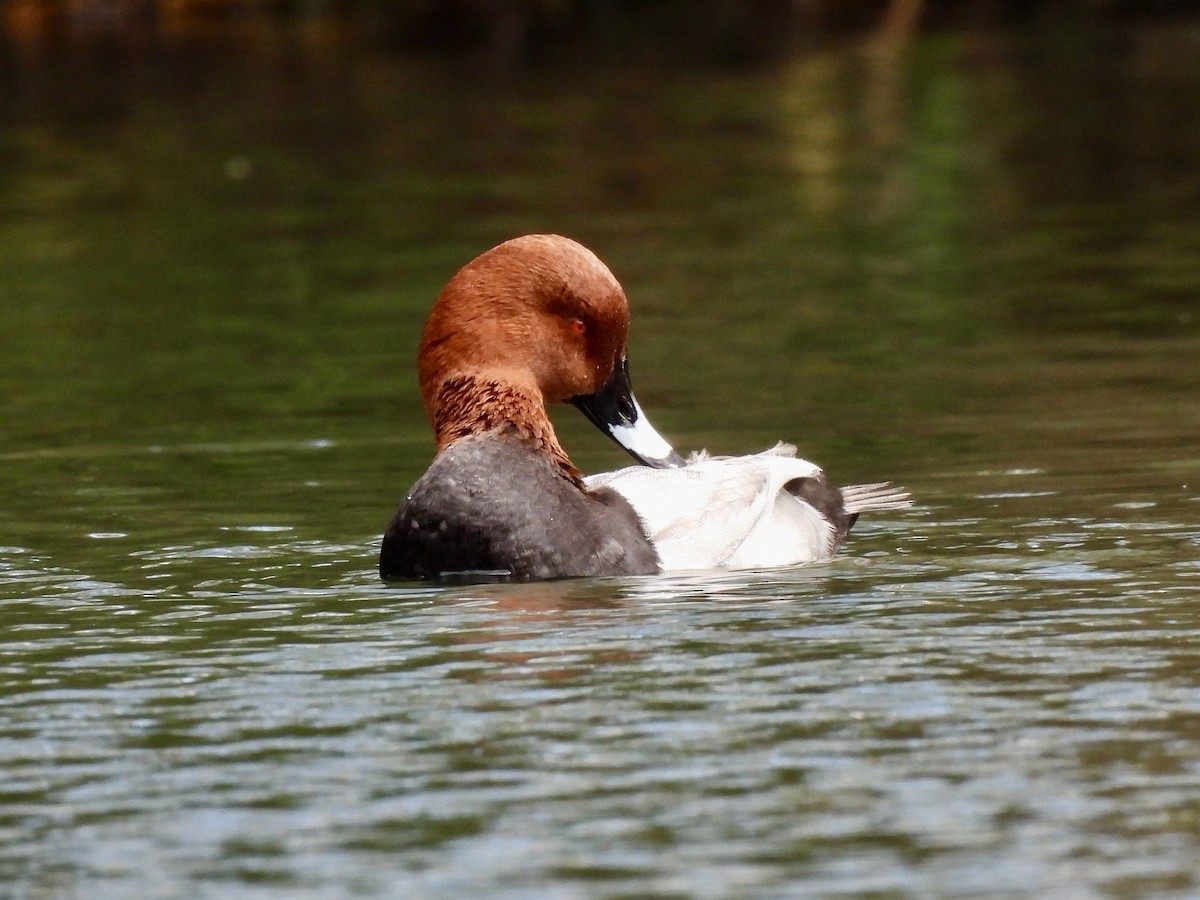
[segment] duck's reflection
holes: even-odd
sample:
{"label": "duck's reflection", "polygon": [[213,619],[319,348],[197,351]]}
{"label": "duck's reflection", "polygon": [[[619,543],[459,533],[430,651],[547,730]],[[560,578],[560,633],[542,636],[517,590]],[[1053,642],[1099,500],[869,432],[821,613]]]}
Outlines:
{"label": "duck's reflection", "polygon": [[[599,664],[626,662],[644,655],[624,645],[614,648],[597,639],[595,613],[625,610],[629,605],[623,597],[622,579],[599,579],[478,585],[462,594],[457,603],[486,604],[486,614],[470,620],[470,626],[445,635],[446,642],[458,646],[477,645],[490,665],[461,673],[467,681],[489,681],[533,678],[549,681],[571,681],[585,676]],[[552,634],[555,640],[550,645],[544,639]]]}

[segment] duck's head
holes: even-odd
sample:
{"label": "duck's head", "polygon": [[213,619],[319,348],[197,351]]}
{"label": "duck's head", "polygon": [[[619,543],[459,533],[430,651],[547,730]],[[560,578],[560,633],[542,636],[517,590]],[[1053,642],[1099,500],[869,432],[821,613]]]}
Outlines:
{"label": "duck's head", "polygon": [[[495,428],[500,420],[522,427],[551,429],[543,408],[545,403],[572,402],[598,427],[643,464],[660,468],[682,465],[683,460],[649,423],[632,394],[626,354],[630,317],[625,292],[607,267],[590,251],[573,240],[557,235],[529,235],[504,242],[465,265],[444,288],[430,313],[420,346],[420,381],[423,401],[441,447],[462,434]],[[545,422],[518,420],[540,416]]]}

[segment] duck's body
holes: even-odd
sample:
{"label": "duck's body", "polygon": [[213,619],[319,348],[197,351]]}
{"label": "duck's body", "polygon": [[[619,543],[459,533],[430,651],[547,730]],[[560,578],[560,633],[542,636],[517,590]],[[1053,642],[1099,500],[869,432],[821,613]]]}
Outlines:
{"label": "duck's body", "polygon": [[549,458],[534,452],[518,437],[501,434],[467,436],[446,448],[413,487],[385,535],[379,562],[384,578],[425,578],[454,574],[507,575],[521,580],[607,575],[645,575],[660,571],[657,555],[629,501],[609,489],[585,490],[562,476]]}
{"label": "duck's body", "polygon": [[[686,464],[649,424],[631,392],[626,359],[629,313],[623,290],[603,263],[578,243],[555,235],[530,235],[501,244],[464,266],[442,291],[427,322],[419,354],[421,390],[437,439],[438,455],[407,496],[384,536],[379,571],[384,579],[413,579],[460,574],[534,579],[584,576],[652,574],[666,569],[761,567],[826,559],[837,550],[860,511],[907,506],[907,494],[883,484],[836,489],[817,466],[794,457],[795,449],[784,445],[754,456],[717,459],[701,456]],[[572,402],[643,465],[583,479],[557,440],[544,406],[551,402]]]}
{"label": "duck's body", "polygon": [[795,456],[796,447],[781,443],[759,454],[737,457],[714,457],[696,453],[683,468],[657,469],[636,466],[584,478],[588,489],[609,489],[625,497],[637,512],[658,554],[661,569],[760,568],[813,562],[831,558],[845,541],[851,526],[862,511],[904,508],[909,503],[907,494],[886,484],[858,485],[837,489],[817,465]]}

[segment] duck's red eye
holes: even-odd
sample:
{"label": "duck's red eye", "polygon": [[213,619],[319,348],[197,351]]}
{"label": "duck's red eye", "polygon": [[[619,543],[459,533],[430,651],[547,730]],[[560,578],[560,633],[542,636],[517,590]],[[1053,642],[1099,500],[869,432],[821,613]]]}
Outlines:
{"label": "duck's red eye", "polygon": [[587,330],[587,324],[583,321],[579,319],[576,319],[571,322],[571,328],[575,334],[582,336],[586,334]]}

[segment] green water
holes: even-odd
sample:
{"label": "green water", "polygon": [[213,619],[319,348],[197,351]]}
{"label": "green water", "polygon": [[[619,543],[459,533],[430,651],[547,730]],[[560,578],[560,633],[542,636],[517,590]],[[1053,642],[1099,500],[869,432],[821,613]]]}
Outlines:
{"label": "green water", "polygon": [[[571,66],[501,78],[454,63],[390,57],[360,45],[271,30],[226,41],[5,49],[0,89],[0,895],[22,897],[432,896],[1188,897],[1200,892],[1200,126],[1200,24],[1121,33],[940,34],[894,54],[847,46],[748,71]],[[417,395],[413,354],[426,309],[455,268],[498,241],[529,230],[566,232],[593,247],[624,283],[634,310],[631,363],[641,405],[680,451],[751,452],[787,438],[842,482],[896,479],[914,491],[915,509],[862,521],[839,560],[811,568],[516,586],[382,588],[373,574],[379,533],[433,451]],[[554,413],[564,445],[585,472],[625,464],[613,446],[569,409]]]}

